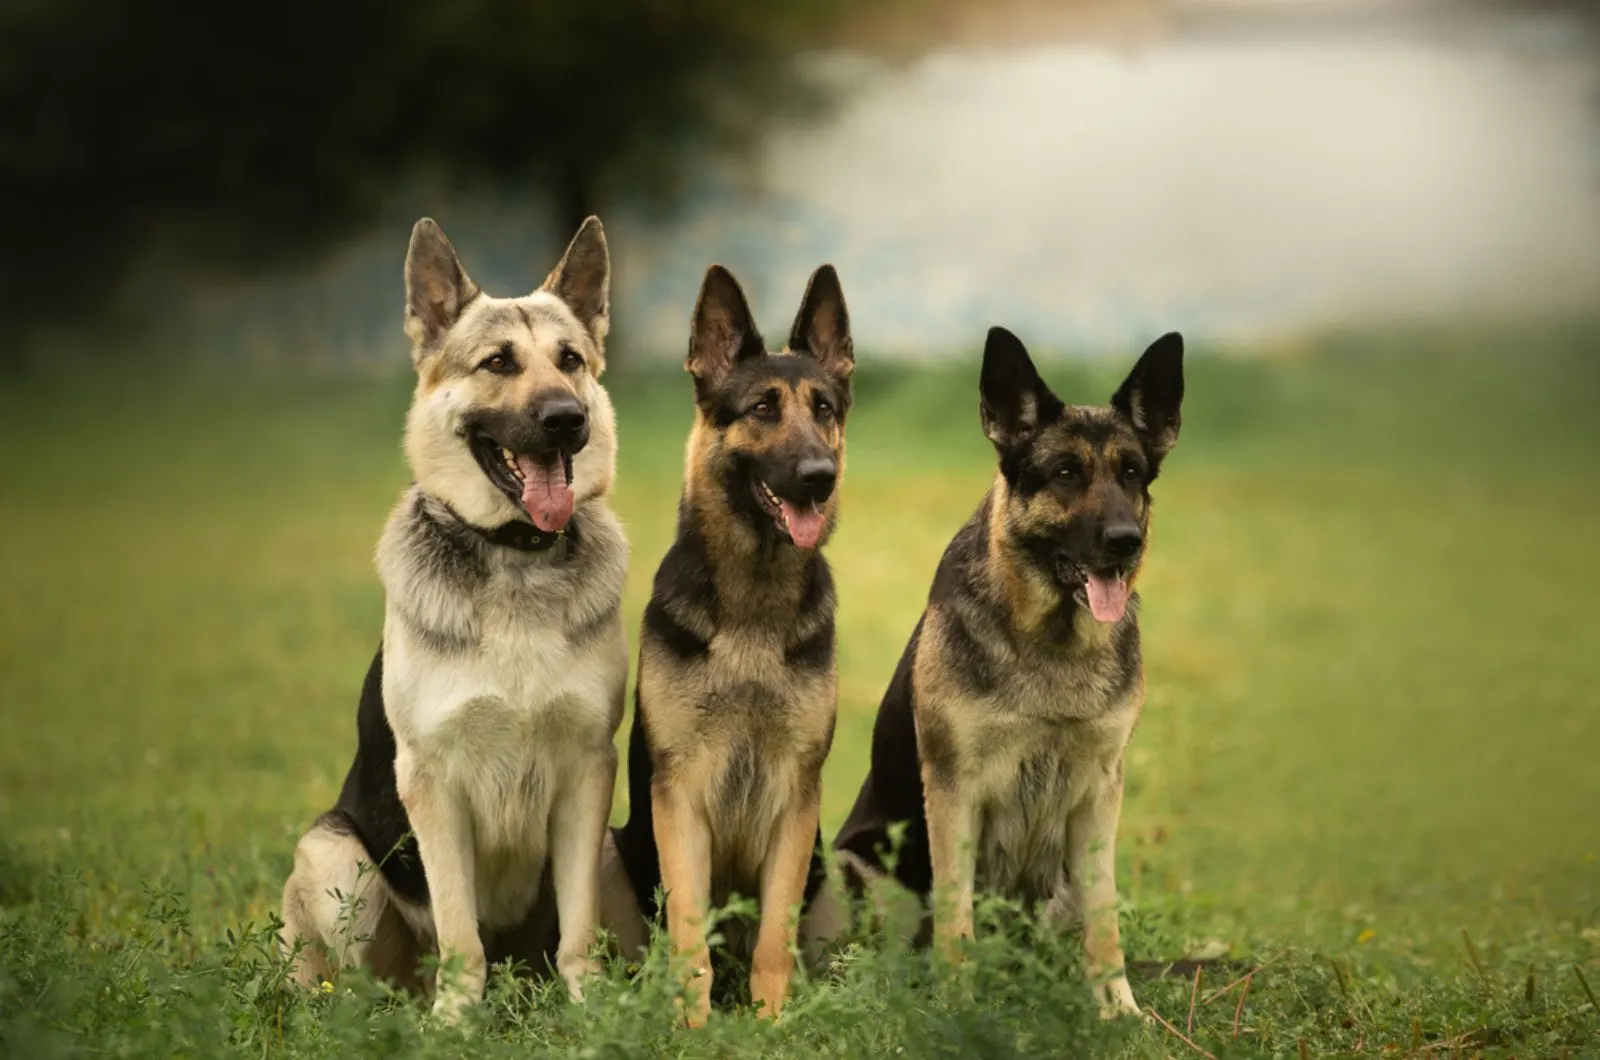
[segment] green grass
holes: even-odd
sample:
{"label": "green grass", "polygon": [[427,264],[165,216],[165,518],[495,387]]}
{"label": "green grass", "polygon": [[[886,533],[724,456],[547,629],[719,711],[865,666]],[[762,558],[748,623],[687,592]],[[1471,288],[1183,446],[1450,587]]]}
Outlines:
{"label": "green grass", "polygon": [[[1530,1057],[1600,1055],[1600,1018],[1579,977],[1600,990],[1600,543],[1600,362],[1583,327],[1346,337],[1259,358],[1191,357],[1184,437],[1158,485],[1153,554],[1143,580],[1149,702],[1131,748],[1119,858],[1130,958],[1156,960],[1227,946],[1198,995],[1263,962],[1233,1034],[1238,989],[1196,1009],[1192,1039],[1211,1055],[1476,1054]],[[428,1028],[421,1009],[355,977],[309,1001],[276,990],[281,970],[262,941],[298,832],[332,801],[353,749],[353,702],[382,619],[370,554],[388,507],[407,480],[397,441],[409,380],[163,380],[0,383],[0,1053],[11,1056],[707,1055],[1197,1055],[1165,1030],[1102,1026],[1086,1011],[1067,942],[993,937],[979,949],[966,987],[937,986],[923,957],[866,946],[808,987],[777,1028],[725,1013],[704,1033],[677,1032],[659,955],[636,975],[615,967],[582,1011],[543,989],[502,982],[470,1037]],[[913,372],[873,370],[866,356],[852,422],[842,530],[828,551],[840,585],[841,722],[825,778],[825,827],[842,819],[865,767],[874,708],[919,610],[939,551],[985,489],[993,461],[977,427],[973,365]],[[617,502],[634,546],[626,613],[634,624],[672,530],[690,388],[679,373],[615,376],[623,448]],[[1068,400],[1103,400],[1122,368],[1059,364],[1045,372]],[[1141,999],[1183,1030],[1194,984],[1169,978],[1134,983]]]}

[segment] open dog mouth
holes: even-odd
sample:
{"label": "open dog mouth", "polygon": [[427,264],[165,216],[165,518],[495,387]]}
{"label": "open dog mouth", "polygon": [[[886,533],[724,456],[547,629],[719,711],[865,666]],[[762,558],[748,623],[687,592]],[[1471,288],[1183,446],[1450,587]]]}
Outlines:
{"label": "open dog mouth", "polygon": [[782,498],[757,476],[751,475],[752,491],[758,506],[772,518],[779,533],[787,537],[798,547],[805,549],[815,548],[820,540],[825,521],[825,516],[820,506],[814,501],[798,503]]}
{"label": "open dog mouth", "polygon": [[1130,594],[1126,572],[1123,567],[1115,565],[1098,569],[1092,569],[1078,564],[1063,556],[1058,556],[1056,560],[1057,577],[1079,602],[1088,607],[1096,621],[1103,623],[1115,623],[1121,620],[1126,610]]}
{"label": "open dog mouth", "polygon": [[485,432],[475,431],[472,436],[472,450],[487,478],[526,512],[539,529],[551,533],[562,531],[572,516],[574,496],[571,486],[573,454],[560,450],[543,453],[517,453],[502,445]]}

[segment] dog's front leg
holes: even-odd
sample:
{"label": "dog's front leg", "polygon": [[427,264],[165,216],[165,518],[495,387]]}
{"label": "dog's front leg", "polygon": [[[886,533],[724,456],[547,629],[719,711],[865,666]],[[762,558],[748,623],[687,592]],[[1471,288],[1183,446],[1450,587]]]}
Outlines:
{"label": "dog's front leg", "polygon": [[434,1013],[451,1021],[482,997],[486,976],[486,960],[478,923],[472,829],[469,808],[456,792],[451,791],[403,748],[396,756],[397,787],[416,837],[428,883],[432,915],[439,948],[440,966],[437,974]]}
{"label": "dog's front leg", "polygon": [[702,1026],[709,1017],[712,977],[707,940],[711,867],[711,835],[706,815],[688,801],[681,791],[674,791],[671,781],[658,776],[652,787],[653,829],[659,854],[662,884],[666,892],[667,929],[676,955],[687,961],[685,1020],[691,1026]]}
{"label": "dog's front leg", "polygon": [[776,1019],[787,999],[793,968],[797,924],[818,831],[820,804],[820,776],[779,821],[762,866],[760,924],[752,961],[751,994],[760,1015]]}
{"label": "dog's front leg", "polygon": [[974,879],[976,870],[975,817],[970,795],[962,790],[959,780],[925,761],[922,768],[932,873],[934,930],[936,944],[948,960],[961,959],[961,941],[973,936]]}
{"label": "dog's front leg", "polygon": [[599,860],[615,782],[616,754],[609,742],[586,770],[570,784],[552,808],[550,854],[559,922],[560,938],[556,958],[557,969],[566,982],[573,1001],[582,1001],[584,980],[596,969],[591,954],[599,911]]}
{"label": "dog's front leg", "polygon": [[1122,798],[1122,767],[1119,759],[1103,782],[1095,785],[1068,819],[1068,875],[1083,922],[1087,972],[1104,1017],[1139,1011],[1126,977],[1118,922],[1115,871],[1115,844]]}

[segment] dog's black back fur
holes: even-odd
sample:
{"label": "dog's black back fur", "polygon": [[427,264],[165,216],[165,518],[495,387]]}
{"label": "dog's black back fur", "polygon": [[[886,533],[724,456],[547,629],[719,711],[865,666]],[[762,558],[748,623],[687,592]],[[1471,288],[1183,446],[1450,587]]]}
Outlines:
{"label": "dog's black back fur", "polygon": [[385,712],[382,691],[382,647],[380,643],[363,683],[357,714],[358,741],[356,754],[333,809],[321,821],[341,832],[354,834],[360,841],[392,890],[404,899],[420,905],[429,902],[428,886],[417,844],[398,793],[395,773],[396,741]]}

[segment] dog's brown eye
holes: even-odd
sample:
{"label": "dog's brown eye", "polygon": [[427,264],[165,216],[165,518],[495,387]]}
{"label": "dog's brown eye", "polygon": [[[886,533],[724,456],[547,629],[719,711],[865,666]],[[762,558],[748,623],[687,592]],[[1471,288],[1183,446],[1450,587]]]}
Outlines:
{"label": "dog's brown eye", "polygon": [[752,411],[757,417],[764,419],[769,419],[773,417],[774,413],[774,406],[769,402],[764,400],[757,403],[753,406]]}
{"label": "dog's brown eye", "polygon": [[1060,468],[1056,471],[1056,478],[1061,481],[1066,482],[1075,482],[1078,478],[1078,473],[1076,468],[1070,465],[1067,465]]}
{"label": "dog's brown eye", "polygon": [[1142,478],[1142,473],[1139,467],[1135,464],[1130,462],[1124,465],[1122,475],[1124,481],[1131,483],[1138,481]]}
{"label": "dog's brown eye", "polygon": [[824,401],[819,400],[816,404],[815,413],[816,417],[825,422],[831,421],[834,416],[834,411],[831,405]]}
{"label": "dog's brown eye", "polygon": [[585,363],[581,354],[568,346],[563,349],[559,363],[560,368],[564,371],[571,372],[581,369]]}
{"label": "dog's brown eye", "polygon": [[479,368],[498,374],[515,374],[519,368],[508,350],[502,349],[479,363]]}

